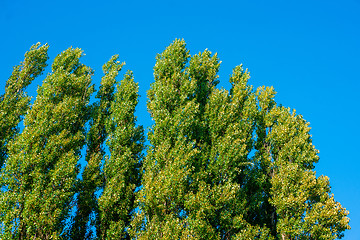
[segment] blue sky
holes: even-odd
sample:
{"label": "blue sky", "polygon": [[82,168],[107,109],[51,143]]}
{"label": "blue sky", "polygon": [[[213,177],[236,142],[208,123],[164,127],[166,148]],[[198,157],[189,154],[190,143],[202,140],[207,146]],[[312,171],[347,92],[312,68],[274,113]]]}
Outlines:
{"label": "blue sky", "polygon": [[[276,101],[297,110],[311,125],[314,145],[320,150],[320,160],[315,169],[318,175],[323,174],[329,176],[335,199],[350,211],[351,224],[352,230],[345,232],[345,239],[360,239],[360,213],[359,204],[360,194],[360,182],[359,178],[360,160],[359,154],[360,118],[359,92],[360,80],[360,0],[326,1],[295,0],[251,1],[161,1],[100,1],[76,1],[0,0],[0,44],[1,48],[0,61],[0,93],[4,93],[4,85],[12,70],[23,58],[24,53],[36,42],[46,43],[50,45],[49,53],[51,61],[60,52],[71,46],[83,48],[86,55],[81,61],[95,69],[94,83],[98,85],[102,75],[101,66],[114,54],[119,54],[121,60],[127,63],[125,70],[130,69],[134,71],[135,80],[139,82],[141,97],[137,112],[139,123],[147,127],[152,123],[146,108],[146,91],[153,80],[152,69],[155,63],[155,55],[159,53],[176,38],[184,38],[190,51],[194,54],[207,48],[213,52],[217,52],[222,62],[220,73],[220,85],[229,88],[228,81],[232,68],[242,63],[252,72],[250,83],[256,87],[263,85],[274,86],[277,93]],[[28,90],[29,94],[35,96],[37,85],[41,84],[44,75],[36,80]]]}

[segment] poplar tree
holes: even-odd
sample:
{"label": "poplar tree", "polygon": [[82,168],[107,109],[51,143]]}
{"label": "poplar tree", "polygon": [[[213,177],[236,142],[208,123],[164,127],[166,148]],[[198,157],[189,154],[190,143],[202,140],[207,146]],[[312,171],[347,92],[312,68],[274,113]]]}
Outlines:
{"label": "poplar tree", "polygon": [[273,106],[269,112],[265,115],[265,125],[268,129],[264,142],[266,146],[267,157],[270,161],[267,167],[271,177],[270,182],[269,201],[276,212],[276,237],[283,239],[309,239],[334,239],[341,238],[345,230],[350,228],[348,224],[350,220],[345,216],[349,213],[342,207],[340,203],[335,201],[334,197],[331,193],[328,177],[324,176],[316,177],[314,170],[313,172],[314,165],[319,159],[318,152],[312,143],[311,139],[309,123],[304,120],[301,115],[297,115],[295,110],[291,111],[287,108],[277,106]]}
{"label": "poplar tree", "polygon": [[196,113],[198,109],[195,98],[196,83],[189,80],[189,74],[185,67],[190,56],[183,41],[175,41],[161,54],[157,56],[154,71],[155,81],[148,92],[148,108],[155,123],[147,136],[150,143],[144,162],[143,186],[138,198],[140,209],[133,223],[132,233],[134,238],[139,239],[176,239],[190,234],[189,229],[186,229],[187,222],[184,201],[189,188],[188,176],[192,170],[192,163],[196,154],[195,143],[188,139],[190,131],[193,127],[196,120]]}
{"label": "poplar tree", "polygon": [[20,65],[15,66],[11,75],[6,83],[4,94],[0,96],[0,170],[7,157],[7,145],[15,136],[19,132],[18,125],[22,118],[29,108],[30,98],[25,92],[26,87],[38,76],[42,74],[47,65],[46,62],[48,58],[47,52],[48,48],[48,44],[42,45],[39,42],[31,47],[29,51],[25,53],[25,57],[24,61],[20,63]]}
{"label": "poplar tree", "polygon": [[[116,91],[109,110],[110,116],[105,123],[105,129],[108,134],[107,144],[110,154],[105,160],[104,167],[104,186],[102,194],[98,200],[99,208],[99,217],[100,223],[97,235],[99,239],[129,239],[129,232],[130,222],[135,210],[135,194],[140,185],[141,174],[140,170],[142,162],[142,152],[144,148],[144,140],[143,127],[136,125],[135,109],[138,102],[138,84],[134,82],[133,73],[129,70],[121,81],[116,87]],[[115,76],[121,67],[118,62],[112,66],[115,70],[110,76]]]}
{"label": "poplar tree", "polygon": [[233,88],[230,95],[227,90],[219,90],[214,87],[218,84],[217,75],[220,64],[219,59],[208,50],[191,57],[183,40],[176,40],[161,54],[157,56],[157,60],[154,70],[155,81],[148,93],[149,100],[148,108],[155,123],[149,133],[150,147],[144,163],[143,188],[139,195],[140,210],[133,223],[135,239],[226,239],[237,234],[238,238],[259,237],[265,238],[269,234],[266,229],[261,232],[259,226],[252,227],[242,218],[245,197],[241,189],[242,179],[241,172],[249,163],[248,155],[252,147],[252,134],[256,112],[255,98],[246,85],[246,76],[241,67],[235,69],[232,78]]}
{"label": "poplar tree", "polygon": [[[104,143],[108,135],[108,131],[106,131],[106,123],[110,121],[110,107],[114,100],[114,94],[116,79],[124,64],[118,61],[118,55],[114,55],[103,67],[104,76],[101,81],[101,85],[96,97],[99,101],[95,102],[92,107],[90,129],[87,135],[87,145],[86,160],[87,164],[82,175],[82,179],[79,185],[79,194],[77,198],[77,209],[72,226],[71,237],[73,239],[90,239],[100,233],[101,228],[100,227],[98,199],[97,192],[101,190],[104,184],[102,169],[102,163],[105,154]],[[97,229],[97,233],[93,231]]]}
{"label": "poplar tree", "polygon": [[52,65],[52,72],[45,79],[42,86],[38,88],[36,100],[26,116],[24,122],[25,128],[18,138],[9,144],[9,157],[2,175],[6,188],[1,200],[1,215],[2,228],[0,232],[2,239],[59,239],[64,230],[65,220],[69,213],[70,203],[75,191],[75,184],[78,171],[78,161],[80,157],[80,150],[85,143],[84,126],[87,119],[89,98],[93,90],[91,83],[92,69],[80,63],[79,59],[83,52],[79,49],[70,48],[57,56]]}
{"label": "poplar tree", "polygon": [[131,232],[134,239],[288,239],[299,238],[334,239],[342,236],[345,229],[349,229],[347,212],[331,195],[327,177],[316,178],[313,168],[318,159],[317,151],[312,144],[308,124],[299,116],[276,104],[274,99],[275,93],[273,88],[259,87],[256,91],[248,84],[249,74],[241,65],[235,68],[230,79],[232,86],[230,91],[216,89],[219,60],[207,50],[191,57],[183,40],[176,40],[162,53],[157,56],[154,71],[155,81],[148,92],[148,108],[154,122],[148,136],[150,144],[144,163],[143,187],[138,196],[139,210],[132,224]]}
{"label": "poplar tree", "polygon": [[269,230],[266,226],[255,224],[250,224],[245,217],[247,213],[246,203],[249,197],[244,189],[247,184],[247,176],[246,171],[254,165],[251,158],[251,152],[253,148],[254,140],[255,123],[257,114],[256,97],[252,91],[252,86],[248,85],[249,74],[241,65],[234,68],[233,72],[230,78],[231,87],[230,91],[215,89],[209,97],[206,107],[205,116],[209,137],[207,153],[202,154],[207,158],[201,163],[202,168],[201,172],[203,176],[201,187],[196,193],[197,197],[193,201],[198,207],[198,215],[194,225],[199,229],[199,215],[204,227],[198,234],[197,239],[272,239]]}
{"label": "poplar tree", "polygon": [[[0,239],[92,239],[329,239],[341,238],[349,227],[348,212],[332,195],[328,176],[317,177],[314,168],[319,159],[317,150],[312,143],[309,124],[295,111],[275,103],[275,90],[271,87],[260,87],[255,90],[249,85],[250,73],[241,66],[235,67],[230,78],[231,90],[217,89],[220,59],[208,50],[191,56],[183,40],[176,40],[162,53],[157,55],[154,70],[154,80],[148,93],[148,109],[154,122],[148,134],[149,146],[143,160],[144,140],[143,127],[136,124],[135,109],[138,102],[138,84],[134,83],[133,73],[128,71],[121,82],[116,85],[116,78],[123,65],[115,54],[103,67],[104,73],[96,102],[89,107],[89,99],[94,90],[91,84],[92,70],[78,61],[83,51],[70,48],[56,57],[52,66],[52,72],[45,79],[31,108],[23,89],[45,68],[47,46],[34,45],[26,55],[24,63],[14,69],[0,103],[1,115],[9,122],[1,121],[1,161],[5,161],[0,177],[1,188],[0,211]],[[80,151],[87,143],[86,164],[82,177],[78,180]],[[17,125],[26,111],[23,132],[17,136]],[[89,119],[91,128],[86,132],[85,125]],[[75,198],[76,207],[70,205]],[[109,151],[105,151],[105,141]]]}

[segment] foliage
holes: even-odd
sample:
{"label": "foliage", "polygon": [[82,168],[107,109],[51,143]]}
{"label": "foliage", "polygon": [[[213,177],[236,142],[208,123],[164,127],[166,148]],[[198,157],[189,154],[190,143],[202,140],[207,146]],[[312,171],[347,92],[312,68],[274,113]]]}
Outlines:
{"label": "foliage", "polygon": [[119,85],[117,85],[117,90],[110,108],[110,117],[106,123],[106,130],[109,134],[108,144],[110,153],[110,157],[106,158],[104,166],[104,176],[105,180],[103,193],[99,199],[100,225],[99,237],[102,239],[125,239],[129,238],[127,229],[130,223],[131,217],[134,211],[135,194],[136,188],[140,187],[140,180],[141,176],[140,171],[142,155],[142,151],[144,147],[144,138],[142,126],[136,126],[136,118],[134,115],[138,97],[138,85],[134,81],[132,72],[128,71]]}
{"label": "foliage", "polygon": [[100,88],[96,96],[100,101],[93,103],[92,110],[91,126],[87,134],[87,147],[86,160],[87,164],[82,175],[82,179],[78,186],[77,209],[72,226],[71,235],[71,239],[91,239],[95,228],[98,232],[100,231],[99,214],[99,209],[96,192],[102,189],[104,183],[103,174],[101,170],[102,166],[102,162],[105,154],[104,143],[108,135],[105,124],[110,120],[110,109],[111,105],[114,100],[114,91],[116,82],[116,78],[124,63],[120,64],[117,60],[119,56],[115,55],[103,66],[104,77],[102,79]]}
{"label": "foliage", "polygon": [[80,155],[80,150],[84,143],[84,127],[87,117],[89,97],[92,92],[91,81],[92,70],[78,61],[83,52],[79,49],[70,48],[55,58],[52,68],[52,73],[47,76],[42,85],[38,90],[38,95],[32,107],[27,114],[24,121],[25,128],[18,138],[9,143],[9,157],[6,162],[1,177],[6,189],[2,194],[1,207],[2,238],[7,239],[11,238],[28,239],[58,239],[63,230],[64,222],[68,214],[70,202],[75,193],[74,187],[78,170],[78,162]]}
{"label": "foliage", "polygon": [[[149,130],[147,151],[144,157],[145,141],[143,127],[136,124],[135,109],[138,102],[138,86],[130,70],[118,84],[116,78],[123,66],[116,54],[103,67],[104,74],[95,102],[89,105],[90,96],[94,91],[91,85],[92,70],[79,62],[82,50],[70,48],[55,58],[51,71],[39,89],[36,100],[26,115],[24,129],[17,137],[17,125],[28,109],[29,101],[23,90],[45,68],[47,46],[34,45],[26,55],[24,63],[16,68],[9,79],[0,104],[1,113],[6,121],[1,120],[1,163],[5,162],[0,179],[2,186],[0,208],[0,238],[37,239],[330,239],[341,238],[349,227],[348,211],[335,201],[327,176],[317,177],[313,166],[319,161],[318,152],[312,143],[309,124],[295,111],[277,104],[275,100],[275,90],[271,87],[260,87],[255,89],[249,84],[250,74],[242,65],[235,67],[230,78],[231,90],[217,88],[220,59],[208,50],[191,56],[183,40],[176,40],[161,53],[157,55],[154,70],[154,81],[149,89],[147,106],[154,123]],[[80,178],[76,177],[79,172],[80,150],[86,144],[85,168]]]}
{"label": "foliage", "polygon": [[18,123],[22,120],[22,116],[26,113],[29,107],[30,97],[28,97],[24,91],[27,86],[38,76],[41,75],[45,67],[46,67],[48,45],[40,46],[40,42],[31,47],[29,51],[25,53],[25,60],[19,65],[14,67],[13,71],[9,79],[7,80],[4,94],[0,96],[0,170],[7,157],[7,143],[12,140],[18,132]]}

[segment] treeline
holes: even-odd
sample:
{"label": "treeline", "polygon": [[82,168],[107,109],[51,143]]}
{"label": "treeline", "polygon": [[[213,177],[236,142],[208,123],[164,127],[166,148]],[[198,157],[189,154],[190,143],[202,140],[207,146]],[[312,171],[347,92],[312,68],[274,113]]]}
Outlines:
{"label": "treeline", "polygon": [[[136,123],[135,108],[138,102],[138,86],[131,71],[127,72],[121,81],[116,80],[123,66],[116,54],[103,67],[104,74],[94,102],[89,99],[96,92],[92,82],[93,70],[80,62],[83,50],[71,47],[56,57],[32,105],[25,91],[26,87],[43,72],[47,65],[47,45],[36,44],[26,53],[24,61],[15,67],[6,84],[5,92],[0,99],[0,239],[254,239],[339,239],[349,227],[348,211],[335,201],[330,189],[328,176],[315,177],[314,164],[319,160],[318,153],[312,143],[309,124],[296,112],[274,102],[275,92],[271,86],[255,89],[248,84],[249,74],[241,65],[234,68],[230,78],[231,90],[217,89],[220,60],[208,50],[191,56],[183,40],[176,40],[157,56],[154,71],[154,80],[148,93],[148,109],[154,122],[147,136],[150,145],[145,146],[144,128]],[[86,160],[86,165],[79,178],[81,158]],[[20,132],[19,123],[23,120],[25,126]],[[81,150],[85,148],[87,154],[82,158]]]}

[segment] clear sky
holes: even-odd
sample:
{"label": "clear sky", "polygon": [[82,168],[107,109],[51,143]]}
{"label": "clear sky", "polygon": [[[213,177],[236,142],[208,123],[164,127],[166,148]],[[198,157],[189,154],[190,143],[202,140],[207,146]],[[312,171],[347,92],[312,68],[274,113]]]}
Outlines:
{"label": "clear sky", "polygon": [[[190,51],[194,54],[207,48],[213,52],[217,52],[222,62],[220,73],[220,86],[229,87],[228,81],[232,68],[242,63],[252,72],[250,83],[256,87],[263,85],[274,86],[277,93],[276,101],[294,109],[311,123],[313,140],[316,148],[320,150],[320,160],[315,169],[318,175],[323,174],[329,176],[335,199],[350,211],[350,223],[352,230],[345,232],[345,239],[360,239],[360,153],[359,137],[360,133],[360,0],[325,1],[309,0],[298,1],[292,0],[264,0],[178,1],[98,1],[54,0],[50,1],[0,0],[0,44],[1,48],[0,61],[0,95],[4,92],[5,83],[10,74],[13,66],[19,63],[30,46],[36,42],[49,43],[50,64],[57,54],[71,46],[83,48],[86,55],[81,61],[95,69],[94,83],[98,86],[102,75],[101,66],[114,54],[119,54],[122,61],[126,61],[126,68],[134,71],[135,80],[139,82],[141,98],[137,113],[140,124],[149,127],[152,123],[146,108],[146,91],[153,80],[152,70],[155,63],[155,55],[161,52],[176,38],[184,38]],[[44,76],[36,80],[28,90],[29,94],[35,96],[37,86],[43,81]]]}

